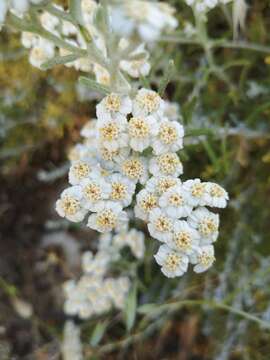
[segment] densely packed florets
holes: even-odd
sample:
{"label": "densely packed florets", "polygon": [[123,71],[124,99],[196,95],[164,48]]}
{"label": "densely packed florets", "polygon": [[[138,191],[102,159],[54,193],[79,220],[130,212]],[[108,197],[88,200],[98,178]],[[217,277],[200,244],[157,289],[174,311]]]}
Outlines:
{"label": "densely packed florets", "polygon": [[[72,186],[64,191],[57,203],[57,210],[60,215],[72,221],[78,222],[87,217],[87,226],[102,233],[118,232],[118,239],[126,235],[130,214],[129,209],[133,209],[136,217],[146,222],[151,236],[162,243],[155,257],[165,275],[170,277],[181,276],[187,269],[189,263],[193,264],[195,273],[209,269],[214,260],[214,249],[212,244],[218,239],[219,216],[209,211],[209,207],[225,207],[229,196],[222,187],[215,183],[203,182],[199,179],[181,181],[180,177],[183,173],[183,166],[180,159],[179,152],[183,146],[184,129],[178,120],[182,117],[175,111],[167,111],[174,106],[165,101],[154,91],[142,88],[132,97],[112,93],[105,97],[96,107],[97,118],[88,122],[80,133],[85,137],[85,143],[76,146],[72,152],[72,158],[69,176],[69,181]],[[137,254],[143,251],[134,250]]]}

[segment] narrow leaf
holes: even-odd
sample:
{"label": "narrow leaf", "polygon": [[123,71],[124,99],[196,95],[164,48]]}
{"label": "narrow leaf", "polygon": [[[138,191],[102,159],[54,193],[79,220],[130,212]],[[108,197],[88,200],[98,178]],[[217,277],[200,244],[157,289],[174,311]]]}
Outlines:
{"label": "narrow leaf", "polygon": [[52,59],[49,60],[42,64],[41,67],[43,70],[47,70],[57,65],[60,65],[75,61],[77,58],[81,57],[76,54],[69,54],[71,55],[61,56],[57,56]]}
{"label": "narrow leaf", "polygon": [[108,325],[108,322],[106,321],[102,322],[98,322],[93,331],[91,336],[90,343],[91,346],[94,347],[98,345],[102,339],[104,335]]}
{"label": "narrow leaf", "polygon": [[138,308],[137,310],[139,314],[143,314],[146,315],[150,313],[159,309],[159,306],[153,303],[148,303],[150,304],[145,304],[139,307]]}
{"label": "narrow leaf", "polygon": [[135,283],[130,290],[126,300],[125,315],[126,327],[129,332],[132,328],[135,322],[137,306],[137,287]]}
{"label": "narrow leaf", "polygon": [[162,79],[159,87],[158,92],[161,97],[163,96],[167,86],[171,80],[174,74],[175,67],[174,65],[174,61],[172,60],[170,60],[164,74],[163,79]]}
{"label": "narrow leaf", "polygon": [[81,7],[81,1],[79,0],[69,0],[69,8],[70,14],[72,17],[78,24],[83,25],[83,19]]}
{"label": "narrow leaf", "polygon": [[98,83],[94,80],[90,78],[84,77],[80,77],[79,79],[79,83],[87,87],[92,90],[100,93],[104,95],[108,95],[111,92],[109,87],[102,85]]}

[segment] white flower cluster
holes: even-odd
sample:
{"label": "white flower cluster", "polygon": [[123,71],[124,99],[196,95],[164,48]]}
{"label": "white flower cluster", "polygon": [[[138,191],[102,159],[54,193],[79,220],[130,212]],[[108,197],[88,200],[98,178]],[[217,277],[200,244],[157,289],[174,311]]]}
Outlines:
{"label": "white flower cluster", "polygon": [[[121,70],[133,78],[137,78],[148,75],[150,71],[149,54],[144,45],[141,41],[148,42],[156,39],[160,33],[166,29],[177,27],[177,22],[173,15],[173,8],[166,4],[135,0],[137,1],[122,2],[110,7],[110,17],[112,29],[116,31],[120,38],[118,47],[115,51],[129,52],[120,62],[119,66]],[[70,54],[70,51],[62,48],[59,49],[55,44],[37,35],[30,33],[22,32],[22,42],[23,46],[30,49],[30,62],[34,67],[41,68],[41,65],[52,58],[57,55],[65,56]],[[43,11],[40,15],[40,22],[43,28],[55,35],[56,35],[75,47],[82,49],[87,49],[87,43],[79,30],[71,23],[65,20],[61,20],[47,11]],[[93,0],[81,0],[82,11],[85,27],[90,35],[95,45],[106,60],[108,55],[105,36],[94,25],[95,15],[99,5]],[[92,61],[88,58],[80,58],[76,60],[68,63],[65,66],[73,67],[77,70],[85,72],[94,72],[97,82],[106,85],[110,85],[110,75],[107,69],[99,64]],[[140,34],[142,39],[131,38],[127,39],[127,35],[137,31]],[[59,10],[64,11],[60,6],[53,5]],[[122,14],[125,14],[125,20],[122,19]],[[130,52],[127,50],[131,48]]]}
{"label": "white flower cluster", "polygon": [[39,4],[44,0],[0,0],[0,25],[4,23],[6,15],[9,10],[21,16],[23,14],[27,11],[28,11],[30,4]]}
{"label": "white flower cluster", "polygon": [[127,230],[129,215],[133,218],[133,209],[136,217],[146,222],[151,236],[164,243],[155,257],[165,275],[171,277],[183,275],[189,262],[195,265],[194,271],[200,272],[209,268],[214,260],[214,250],[212,243],[217,240],[219,220],[218,215],[210,212],[206,207],[225,207],[228,197],[226,191],[215,183],[203,183],[198,179],[182,182],[179,177],[184,172],[178,153],[183,146],[184,129],[177,119],[177,107],[173,104],[167,103],[154,91],[142,88],[132,97],[112,93],[103,99],[96,107],[97,119],[91,121],[82,129],[82,134],[86,139],[84,144],[77,144],[71,155],[71,167],[69,173],[69,181],[72,186],[64,191],[55,205],[59,215],[77,223],[88,216],[87,226],[104,234],[113,231],[121,232]]}
{"label": "white flower cluster", "polygon": [[[130,281],[128,277],[121,277],[115,278],[106,276],[110,268],[111,262],[119,259],[119,252],[120,246],[116,247],[112,244],[118,239],[114,239],[108,234],[100,236],[98,251],[94,256],[90,250],[82,254],[82,264],[83,274],[79,281],[69,280],[63,285],[66,299],[64,305],[64,310],[67,315],[77,316],[83,319],[87,319],[93,316],[102,314],[109,311],[113,307],[119,309],[123,309],[125,303],[125,299],[130,287]],[[134,248],[138,251],[136,245],[137,239],[131,240],[127,238],[134,236],[134,234],[122,233],[123,241],[132,241]],[[121,243],[121,247],[125,246]],[[125,245],[130,245],[131,243]]]}
{"label": "white flower cluster", "polygon": [[188,4],[187,5],[194,7],[196,11],[201,12],[206,12],[212,9],[221,4],[226,4],[232,1],[233,0],[186,0],[184,1]]}

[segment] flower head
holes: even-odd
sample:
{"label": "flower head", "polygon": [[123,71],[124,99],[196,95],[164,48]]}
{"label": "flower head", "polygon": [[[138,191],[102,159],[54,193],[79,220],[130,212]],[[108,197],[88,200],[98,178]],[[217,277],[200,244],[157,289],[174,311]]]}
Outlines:
{"label": "flower head", "polygon": [[157,263],[161,266],[161,270],[166,277],[172,278],[174,277],[183,275],[187,270],[188,266],[188,258],[185,254],[177,252],[173,250],[165,244],[161,246],[160,247],[156,255],[154,256]]}
{"label": "flower head", "polygon": [[58,214],[62,217],[64,217],[73,222],[79,222],[83,220],[87,212],[87,211],[84,207],[83,200],[83,196],[82,192],[81,187],[77,186],[73,186],[63,191],[59,200],[57,200],[56,205],[56,210]]}

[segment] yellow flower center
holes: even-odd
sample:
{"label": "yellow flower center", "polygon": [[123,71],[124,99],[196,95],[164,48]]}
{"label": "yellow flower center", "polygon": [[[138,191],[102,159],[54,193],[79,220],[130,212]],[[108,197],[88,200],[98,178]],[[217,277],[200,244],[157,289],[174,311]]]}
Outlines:
{"label": "yellow flower center", "polygon": [[170,178],[163,178],[159,180],[158,185],[158,189],[161,194],[167,191],[167,190],[175,185],[176,185],[176,179]]}
{"label": "yellow flower center", "polygon": [[167,257],[164,264],[164,267],[170,271],[175,271],[178,267],[180,263],[181,259],[181,256],[175,253],[169,253]]}
{"label": "yellow flower center", "polygon": [[119,128],[118,127],[115,123],[112,122],[107,125],[101,128],[100,128],[99,132],[100,130],[101,137],[103,141],[109,141],[116,140],[118,136],[119,132]]}
{"label": "yellow flower center", "polygon": [[73,167],[73,173],[75,177],[79,180],[80,180],[88,176],[90,172],[90,168],[88,164],[81,162],[80,163],[74,164]]}
{"label": "yellow flower center", "polygon": [[122,167],[123,173],[128,177],[132,179],[138,179],[142,176],[143,172],[143,166],[141,162],[137,159],[129,159],[125,161]]}
{"label": "yellow flower center", "polygon": [[119,154],[119,150],[111,151],[106,148],[102,147],[100,150],[100,153],[102,157],[105,161],[110,161],[114,160],[115,156],[118,156]]}
{"label": "yellow flower center", "polygon": [[213,255],[207,254],[207,253],[203,251],[202,254],[199,255],[198,258],[199,263],[203,265],[204,266],[208,266],[210,265],[215,261],[215,257]]}
{"label": "yellow flower center", "polygon": [[162,215],[155,221],[155,228],[160,232],[167,232],[171,230],[172,228],[172,224],[171,220],[166,217]]}
{"label": "yellow flower center", "polygon": [[157,197],[151,194],[149,194],[140,201],[140,206],[144,211],[148,213],[149,212],[154,208],[157,207]]}
{"label": "yellow flower center", "polygon": [[168,153],[167,154],[163,154],[158,157],[158,165],[161,172],[165,174],[170,175],[174,173],[177,167],[180,163],[180,161],[176,153]]}
{"label": "yellow flower center", "polygon": [[172,206],[179,206],[183,205],[184,201],[182,196],[178,194],[174,193],[176,194],[172,194],[169,198],[169,204]]}
{"label": "yellow flower center", "polygon": [[205,191],[205,184],[201,183],[197,183],[192,186],[191,191],[192,196],[199,198],[202,197]]}
{"label": "yellow flower center", "polygon": [[150,92],[151,93],[141,94],[137,95],[136,100],[143,108],[147,110],[147,112],[151,113],[158,110],[160,103],[160,97],[157,93],[153,92],[154,93]]}
{"label": "yellow flower center", "polygon": [[96,218],[97,225],[105,230],[110,230],[114,228],[115,228],[117,222],[117,218],[113,211],[109,209],[105,209],[107,210],[104,210],[100,213],[97,216],[97,220]]}
{"label": "yellow flower center", "polygon": [[174,126],[169,124],[162,124],[160,128],[160,132],[159,135],[161,140],[164,144],[169,145],[173,143],[177,140],[177,132]]}
{"label": "yellow flower center", "polygon": [[177,248],[181,250],[186,250],[190,248],[191,246],[191,237],[189,233],[190,232],[185,231],[181,231],[179,232],[174,234],[174,242]]}
{"label": "yellow flower center", "polygon": [[218,229],[217,225],[213,218],[204,218],[200,223],[198,227],[199,232],[204,236],[208,236],[217,231]]}
{"label": "yellow flower center", "polygon": [[94,183],[89,183],[91,184],[86,185],[84,189],[84,193],[87,199],[89,199],[91,201],[97,201],[101,199],[101,191],[100,186],[99,186]]}
{"label": "yellow flower center", "polygon": [[212,184],[210,191],[210,195],[214,197],[223,197],[224,195],[224,189],[220,186],[216,184],[214,184],[213,186]]}
{"label": "yellow flower center", "polygon": [[117,112],[119,112],[121,105],[121,98],[116,94],[111,94],[107,96],[105,100],[105,106],[108,111]]}
{"label": "yellow flower center", "polygon": [[70,196],[66,195],[61,200],[61,204],[62,208],[64,211],[66,215],[75,215],[78,211],[80,208],[80,202],[76,199]]}
{"label": "yellow flower center", "polygon": [[129,134],[131,137],[140,138],[144,138],[148,136],[149,134],[149,128],[148,124],[143,120],[145,119],[137,118],[131,118],[129,122]]}
{"label": "yellow flower center", "polygon": [[112,187],[111,198],[114,200],[122,200],[126,197],[127,193],[127,188],[124,184],[119,182],[114,182],[116,183],[112,183]]}

